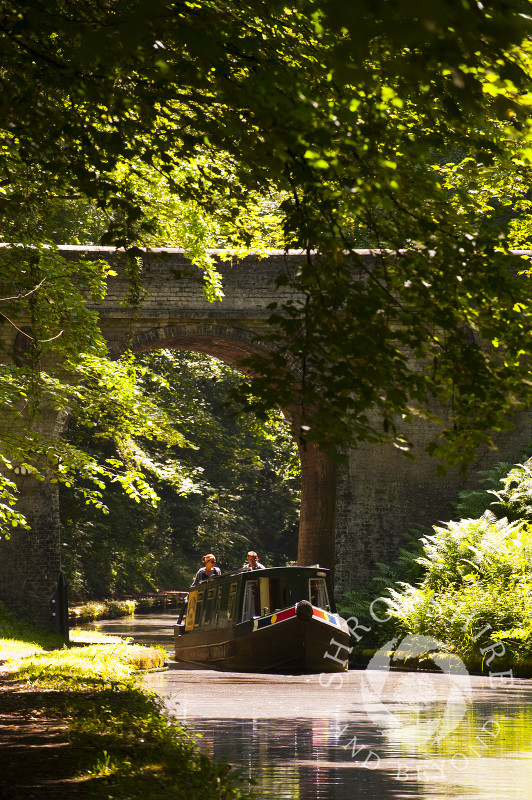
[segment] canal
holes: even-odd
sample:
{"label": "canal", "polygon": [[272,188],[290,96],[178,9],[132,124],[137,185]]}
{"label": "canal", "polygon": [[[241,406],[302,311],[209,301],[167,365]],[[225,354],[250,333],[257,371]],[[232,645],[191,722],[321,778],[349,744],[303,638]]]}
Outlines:
{"label": "canal", "polygon": [[219,672],[176,664],[171,650],[175,611],[94,623],[90,627],[109,633],[131,637],[137,642],[163,644],[170,656],[169,671],[147,675],[143,681],[161,697],[167,713],[183,722],[197,738],[199,747],[216,760],[229,762],[255,783],[258,798],[293,800],[417,800],[460,797],[472,800],[525,800],[532,797],[532,681],[497,677],[487,678],[463,674],[390,672],[374,670],[353,670],[346,674],[290,676]]}

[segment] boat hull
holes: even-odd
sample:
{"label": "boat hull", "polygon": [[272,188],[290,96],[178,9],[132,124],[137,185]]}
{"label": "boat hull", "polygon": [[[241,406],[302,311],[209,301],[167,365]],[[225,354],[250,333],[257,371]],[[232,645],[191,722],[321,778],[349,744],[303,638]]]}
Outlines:
{"label": "boat hull", "polygon": [[181,626],[175,627],[175,656],[177,660],[227,671],[271,672],[294,674],[304,672],[313,673],[345,671],[348,667],[349,645],[349,632],[343,619],[332,624],[327,620],[314,617],[303,619],[294,614],[277,622],[274,617],[255,619],[225,628],[181,633]]}

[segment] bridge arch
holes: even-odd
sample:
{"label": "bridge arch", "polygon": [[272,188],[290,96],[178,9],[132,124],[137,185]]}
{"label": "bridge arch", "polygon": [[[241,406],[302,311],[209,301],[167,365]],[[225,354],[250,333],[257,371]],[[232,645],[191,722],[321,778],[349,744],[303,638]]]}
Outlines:
{"label": "bridge arch", "polygon": [[255,353],[265,351],[265,347],[261,348],[254,340],[254,336],[251,331],[236,327],[202,322],[193,322],[189,323],[170,325],[163,328],[158,328],[133,336],[130,343],[131,352],[138,353],[156,349],[175,349],[199,352],[218,358],[236,369],[243,370],[237,365],[240,360]]}

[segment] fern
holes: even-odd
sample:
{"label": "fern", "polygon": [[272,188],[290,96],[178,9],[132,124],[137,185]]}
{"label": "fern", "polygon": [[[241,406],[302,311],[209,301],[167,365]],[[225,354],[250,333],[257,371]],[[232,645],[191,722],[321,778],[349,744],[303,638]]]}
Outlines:
{"label": "fern", "polygon": [[[463,517],[428,529],[419,527],[409,532],[396,560],[389,564],[377,563],[377,573],[370,582],[345,594],[339,605],[344,616],[354,617],[370,631],[355,645],[354,656],[358,657],[366,649],[379,646],[393,637],[406,632],[433,636],[462,658],[470,669],[482,669],[482,661],[478,633],[485,627],[487,640],[504,642],[507,664],[516,668],[518,673],[532,656],[532,457],[519,464],[499,463],[494,469],[479,473],[481,489],[462,491],[454,509]],[[392,618],[384,624],[376,625],[369,606],[379,596],[387,597]]]}
{"label": "fern", "polygon": [[[519,469],[529,465],[529,471],[532,467],[532,448],[530,447],[521,453],[520,459],[525,463],[517,464],[510,462],[500,462],[491,469],[478,471],[476,475],[478,484],[477,488],[463,490],[459,492],[457,501],[451,505],[457,517],[462,518],[480,518],[486,510],[492,510],[497,512],[498,516],[506,516],[511,520],[520,518],[517,508],[510,508],[507,504],[508,498],[506,494],[512,487],[507,485],[508,477],[513,471],[517,470],[514,479],[518,485],[520,478]],[[498,496],[501,491],[501,482],[503,486],[503,496]]]}

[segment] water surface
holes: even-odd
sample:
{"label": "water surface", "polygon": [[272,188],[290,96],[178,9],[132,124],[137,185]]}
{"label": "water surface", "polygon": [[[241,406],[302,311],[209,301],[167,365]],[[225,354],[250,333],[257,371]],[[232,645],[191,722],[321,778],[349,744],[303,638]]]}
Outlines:
{"label": "water surface", "polygon": [[[171,661],[168,672],[149,675],[143,680],[161,697],[167,713],[181,720],[198,738],[198,746],[215,758],[241,768],[246,776],[256,782],[257,797],[302,800],[396,800],[463,797],[472,800],[532,800],[532,681],[458,675],[354,670],[344,675],[288,676],[222,672],[192,668]],[[171,656],[174,614],[140,616],[91,624],[93,628],[120,635],[127,635],[140,642],[164,644]]]}

